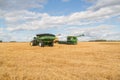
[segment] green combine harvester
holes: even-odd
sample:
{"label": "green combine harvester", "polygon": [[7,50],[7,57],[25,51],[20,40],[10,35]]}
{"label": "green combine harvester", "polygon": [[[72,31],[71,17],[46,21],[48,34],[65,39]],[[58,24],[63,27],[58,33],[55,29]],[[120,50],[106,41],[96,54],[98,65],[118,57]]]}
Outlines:
{"label": "green combine harvester", "polygon": [[77,36],[78,37],[84,36],[84,34],[80,34],[82,35],[74,36],[67,36],[67,41],[58,41],[59,44],[67,44],[76,45],[78,42]]}
{"label": "green combine harvester", "polygon": [[67,41],[58,41],[59,44],[73,44],[73,45],[77,44],[78,40],[76,36],[67,36]]}
{"label": "green combine harvester", "polygon": [[37,46],[37,45],[41,47],[48,46],[52,46],[50,47],[54,46],[54,41],[56,37],[54,36],[56,35],[45,33],[47,34],[37,34],[35,38],[34,36],[34,38],[31,42],[30,45],[33,46]]}
{"label": "green combine harvester", "polygon": [[76,36],[68,36],[67,39],[67,44],[77,44],[78,40]]}

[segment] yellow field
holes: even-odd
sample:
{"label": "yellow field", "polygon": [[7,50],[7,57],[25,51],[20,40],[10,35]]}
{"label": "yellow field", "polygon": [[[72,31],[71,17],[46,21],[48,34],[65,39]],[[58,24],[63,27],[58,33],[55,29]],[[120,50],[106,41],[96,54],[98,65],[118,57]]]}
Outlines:
{"label": "yellow field", "polygon": [[38,46],[33,46],[35,47],[30,46],[29,43],[0,43],[0,80],[120,80],[120,42],[81,42],[77,45],[67,45],[55,44],[55,46],[53,47],[46,47],[42,48]]}

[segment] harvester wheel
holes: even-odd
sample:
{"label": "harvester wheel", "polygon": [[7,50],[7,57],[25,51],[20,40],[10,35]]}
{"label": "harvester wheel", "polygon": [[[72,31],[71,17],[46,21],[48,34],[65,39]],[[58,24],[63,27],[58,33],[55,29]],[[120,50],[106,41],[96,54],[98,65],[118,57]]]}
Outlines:
{"label": "harvester wheel", "polygon": [[39,46],[42,47],[44,47],[44,43],[41,41],[40,43],[39,41]]}

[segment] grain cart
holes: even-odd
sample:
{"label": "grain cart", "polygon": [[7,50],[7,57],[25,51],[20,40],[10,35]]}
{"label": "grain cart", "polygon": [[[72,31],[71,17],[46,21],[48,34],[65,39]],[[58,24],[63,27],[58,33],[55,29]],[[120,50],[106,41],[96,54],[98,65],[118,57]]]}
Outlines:
{"label": "grain cart", "polygon": [[34,36],[34,38],[31,42],[31,44],[30,42],[31,46],[35,46],[39,45],[40,47],[49,46],[53,46],[54,44],[55,35],[46,33],[47,34],[37,34],[35,38]]}

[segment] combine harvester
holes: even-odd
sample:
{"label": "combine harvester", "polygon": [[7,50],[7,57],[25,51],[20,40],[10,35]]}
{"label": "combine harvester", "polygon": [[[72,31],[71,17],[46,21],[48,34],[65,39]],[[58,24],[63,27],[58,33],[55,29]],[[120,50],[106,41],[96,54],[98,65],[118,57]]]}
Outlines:
{"label": "combine harvester", "polygon": [[84,34],[76,36],[67,36],[67,41],[58,41],[59,44],[65,44],[76,45],[78,42],[77,36],[78,37],[84,36]]}

